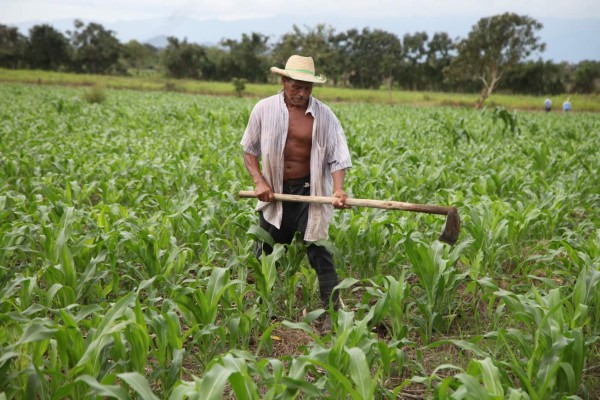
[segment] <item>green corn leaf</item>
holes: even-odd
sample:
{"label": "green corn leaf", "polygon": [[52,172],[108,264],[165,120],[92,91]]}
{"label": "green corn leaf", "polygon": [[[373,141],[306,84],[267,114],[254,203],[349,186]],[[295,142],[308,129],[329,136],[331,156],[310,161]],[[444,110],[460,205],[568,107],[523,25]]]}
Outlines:
{"label": "green corn leaf", "polygon": [[[488,394],[491,398],[496,400],[500,400],[504,399],[504,391],[502,385],[498,368],[492,362],[491,358],[488,357],[482,360],[476,360],[472,361],[478,368],[480,374],[481,374],[484,386]],[[471,373],[469,367],[466,372]]]}
{"label": "green corn leaf", "polygon": [[230,354],[227,354],[221,359],[225,367],[237,372],[230,375],[229,380],[236,394],[237,398],[244,399],[255,400],[259,398],[257,387],[248,372],[246,364],[248,360],[244,358],[238,358],[234,357]]}
{"label": "green corn leaf", "polygon": [[247,232],[247,234],[251,236],[256,240],[259,242],[263,242],[266,243],[272,247],[270,248],[274,248],[275,244],[274,240],[270,234],[265,230],[259,226],[257,225],[252,225]]}
{"label": "green corn leaf", "polygon": [[362,397],[364,399],[371,399],[373,396],[373,380],[371,376],[369,366],[364,353],[360,348],[354,347],[346,350],[350,357],[349,370],[350,376],[354,383],[358,392]]}
{"label": "green corn leaf", "polygon": [[289,389],[295,392],[295,391],[299,390],[308,396],[313,396],[311,397],[319,398],[323,396],[323,391],[313,384],[309,382],[302,380],[296,379],[289,377],[281,377],[281,384],[285,385]]}
{"label": "green corn leaf", "polygon": [[472,376],[465,373],[462,373],[455,376],[462,384],[464,392],[464,397],[459,397],[456,393],[454,397],[460,398],[464,398],[481,400],[485,400],[490,399],[490,397],[484,388],[480,384],[476,378]]}
{"label": "green corn leaf", "polygon": [[135,293],[129,293],[119,299],[110,309],[105,315],[94,334],[94,338],[98,338],[105,334],[108,329],[114,324],[116,320],[120,318],[125,312],[128,308],[132,306],[135,300]]}
{"label": "green corn leaf", "polygon": [[205,400],[221,400],[225,386],[230,376],[234,371],[218,363],[214,363],[205,374],[199,386],[199,392]]}
{"label": "green corn leaf", "polygon": [[82,382],[89,386],[91,390],[95,396],[100,396],[113,398],[121,400],[128,400],[129,398],[127,391],[121,387],[114,385],[107,385],[99,383],[94,377],[87,375],[82,375],[76,378],[76,382]]}
{"label": "green corn leaf", "polygon": [[307,361],[318,366],[327,371],[327,373],[331,375],[332,379],[328,380],[331,385],[341,385],[345,391],[345,393],[355,400],[364,399],[354,388],[350,380],[335,366],[313,359],[308,359]]}
{"label": "green corn leaf", "polygon": [[125,373],[117,374],[117,376],[127,383],[131,388],[141,396],[141,398],[149,400],[160,400],[153,392],[151,388],[149,383],[144,376],[137,372],[129,372]]}
{"label": "green corn leaf", "polygon": [[49,321],[44,319],[36,318],[29,323],[26,327],[24,332],[18,342],[16,343],[20,345],[23,344],[37,342],[49,339],[55,336],[55,334],[59,331],[57,328],[51,327],[52,323]]}

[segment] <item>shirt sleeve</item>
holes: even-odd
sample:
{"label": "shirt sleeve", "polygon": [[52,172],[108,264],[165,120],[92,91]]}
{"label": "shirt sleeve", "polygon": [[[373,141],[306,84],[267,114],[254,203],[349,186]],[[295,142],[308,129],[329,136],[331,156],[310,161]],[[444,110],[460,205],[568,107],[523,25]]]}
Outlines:
{"label": "shirt sleeve", "polygon": [[339,121],[333,112],[331,112],[331,134],[330,136],[332,140],[330,144],[331,148],[330,155],[327,161],[330,166],[331,173],[340,170],[349,168],[352,166],[350,154],[345,134],[343,129]]}
{"label": "shirt sleeve", "polygon": [[249,120],[247,126],[240,143],[243,147],[244,152],[251,154],[257,157],[261,156],[261,123],[260,119],[261,107],[260,101],[253,109],[250,115]]}

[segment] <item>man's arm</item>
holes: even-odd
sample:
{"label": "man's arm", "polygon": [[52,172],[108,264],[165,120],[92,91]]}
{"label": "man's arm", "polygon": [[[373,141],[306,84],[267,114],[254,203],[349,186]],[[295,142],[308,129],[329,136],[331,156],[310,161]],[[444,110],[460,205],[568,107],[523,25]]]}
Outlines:
{"label": "man's arm", "polygon": [[255,187],[255,192],[258,199],[265,202],[272,202],[274,199],[274,195],[271,187],[265,180],[261,173],[260,169],[260,165],[257,157],[249,153],[245,152],[244,155],[244,161],[246,168],[250,175],[254,183]]}
{"label": "man's arm", "polygon": [[347,196],[343,189],[343,187],[345,176],[345,169],[341,169],[334,172],[332,172],[333,184],[333,196],[338,199],[331,204],[336,208],[343,209],[351,208],[345,203]]}

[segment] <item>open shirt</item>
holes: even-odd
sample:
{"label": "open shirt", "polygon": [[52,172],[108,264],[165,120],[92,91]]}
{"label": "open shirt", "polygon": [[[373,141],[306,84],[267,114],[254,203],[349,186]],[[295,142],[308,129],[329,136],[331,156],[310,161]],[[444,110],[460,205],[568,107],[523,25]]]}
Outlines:
{"label": "open shirt", "polygon": [[[251,113],[248,124],[241,141],[244,152],[261,158],[262,175],[275,193],[282,193],[284,166],[284,150],[288,131],[289,115],[282,91],[277,94],[262,100],[257,103]],[[352,166],[346,139],[342,126],[330,108],[310,95],[306,114],[310,113],[314,119],[313,124],[310,168],[311,176],[310,181],[310,196],[331,196],[333,185],[332,173]],[[329,225],[333,214],[333,206],[329,204],[311,204],[309,208],[308,220],[304,241],[315,241],[327,238]],[[259,201],[256,210],[262,212],[266,221],[280,230],[283,208],[281,202],[277,201],[271,203]]]}

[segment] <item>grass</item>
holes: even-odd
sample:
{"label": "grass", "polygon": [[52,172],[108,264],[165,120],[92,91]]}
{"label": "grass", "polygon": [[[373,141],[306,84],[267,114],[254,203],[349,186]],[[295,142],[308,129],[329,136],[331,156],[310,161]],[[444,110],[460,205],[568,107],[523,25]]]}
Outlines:
{"label": "grass", "polygon": [[[117,76],[82,74],[34,70],[9,70],[0,68],[0,82],[25,83],[72,86],[99,86],[104,88],[156,91],[160,90],[196,94],[231,96],[237,96],[235,86],[230,82],[214,82],[167,78],[158,75],[150,76]],[[420,106],[448,106],[472,108],[478,98],[478,94],[468,93],[418,92],[398,90],[377,90],[342,88],[326,86],[321,87],[317,86],[314,91],[315,97],[327,102],[350,103],[398,104]],[[523,110],[542,111],[545,96],[517,95],[496,93],[485,102],[486,107],[502,106],[510,110]],[[570,95],[574,112],[600,112],[600,94],[578,94]],[[245,84],[244,96],[262,98],[269,96],[278,90],[279,85],[275,83],[268,84]],[[562,102],[568,95],[551,96],[556,110],[560,110]]]}

